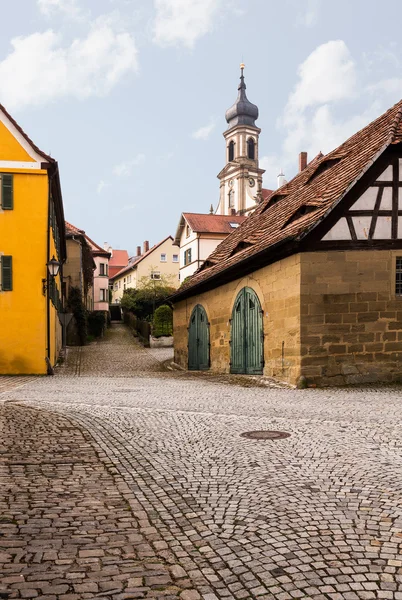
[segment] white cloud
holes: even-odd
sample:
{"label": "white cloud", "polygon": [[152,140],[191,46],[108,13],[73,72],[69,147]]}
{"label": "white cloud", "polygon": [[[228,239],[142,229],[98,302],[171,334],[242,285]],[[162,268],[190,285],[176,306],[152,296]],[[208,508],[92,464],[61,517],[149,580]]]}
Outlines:
{"label": "white cloud", "polygon": [[102,192],[109,184],[104,181],[105,180],[100,180],[97,186],[97,194],[101,194]]}
{"label": "white cloud", "polygon": [[80,20],[85,18],[86,13],[82,9],[78,4],[77,0],[37,0],[38,8],[45,16],[49,17],[58,12],[72,19]]}
{"label": "white cloud", "polygon": [[298,70],[299,81],[290,97],[286,111],[299,110],[311,106],[343,99],[352,96],[355,91],[357,78],[355,64],[345,43],[341,40],[327,42],[316,48],[300,66]]}
{"label": "white cloud", "polygon": [[145,158],[145,154],[138,154],[134,159],[120,163],[113,168],[113,173],[118,177],[125,177],[130,175],[134,167],[139,165],[144,162]]}
{"label": "white cloud", "polygon": [[[271,155],[261,158],[261,164],[267,171],[264,177],[265,183],[268,187],[275,186],[277,173],[282,165],[288,180],[296,171],[299,151],[308,151],[309,161],[320,151],[327,153],[374,119],[394,101],[400,99],[402,92],[402,79],[393,78],[366,84],[361,79],[361,74],[345,43],[341,40],[328,42],[316,48],[298,68],[298,80],[288,99],[282,115],[278,122],[278,126],[283,133],[283,144],[277,156]],[[365,108],[361,110],[362,103]]]}
{"label": "white cloud", "polygon": [[100,17],[93,24],[87,36],[82,39],[76,39],[69,45],[63,47],[61,36],[52,30],[11,39],[12,51],[0,64],[0,96],[4,105],[12,110],[22,109],[27,106],[43,105],[63,97],[85,98],[105,95],[126,75],[138,70],[137,51],[133,37],[115,26],[112,18]]}
{"label": "white cloud", "polygon": [[302,14],[300,14],[297,20],[297,25],[308,27],[312,27],[316,25],[318,21],[318,18],[320,6],[320,0],[308,0],[304,3],[302,3],[304,10]]}
{"label": "white cloud", "polygon": [[207,140],[210,136],[216,126],[216,121],[215,119],[211,119],[210,123],[207,125],[200,127],[200,128],[193,132],[192,137],[195,139],[200,140]]}
{"label": "white cloud", "polygon": [[154,0],[156,14],[153,31],[154,35],[154,42],[161,46],[183,45],[189,48],[193,47],[197,39],[212,31],[214,19],[217,15],[222,5],[222,0]]}

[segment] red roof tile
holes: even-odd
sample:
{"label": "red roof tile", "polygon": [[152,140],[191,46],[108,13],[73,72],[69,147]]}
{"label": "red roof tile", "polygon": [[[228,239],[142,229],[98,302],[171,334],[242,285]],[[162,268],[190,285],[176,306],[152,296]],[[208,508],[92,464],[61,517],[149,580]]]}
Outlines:
{"label": "red roof tile", "polygon": [[110,261],[109,264],[109,278],[111,279],[117,277],[115,276],[120,276],[124,273],[130,270],[165,242],[169,239],[173,240],[172,236],[168,236],[149,249],[147,252],[140,256],[135,256],[128,260],[129,264],[125,266],[118,271],[117,271],[112,275],[110,272]]}
{"label": "red roof tile", "polygon": [[86,234],[84,230],[78,228],[65,220],[66,236],[80,235],[84,236],[90,248],[93,255],[99,256],[110,257],[110,253],[99,246],[90,238]]}
{"label": "red roof tile", "polygon": [[229,224],[232,223],[240,224],[247,218],[244,216],[233,216],[209,214],[189,213],[183,213],[183,216],[186,220],[193,231],[199,233],[217,233],[228,234],[232,232],[234,228]]}
{"label": "red roof tile", "polygon": [[[196,272],[179,290],[175,295],[178,300],[181,295],[191,295],[197,293],[197,286],[213,278],[215,286],[219,286],[219,276],[224,272],[246,261],[251,261],[259,255],[269,253],[279,244],[289,241],[297,242],[315,227],[334,207],[389,145],[402,142],[402,100],[367,126],[355,134],[333,151],[324,156],[320,154],[289,182],[268,196],[244,222],[241,226],[224,239],[208,259],[210,267]],[[236,251],[243,244],[243,249]]]}

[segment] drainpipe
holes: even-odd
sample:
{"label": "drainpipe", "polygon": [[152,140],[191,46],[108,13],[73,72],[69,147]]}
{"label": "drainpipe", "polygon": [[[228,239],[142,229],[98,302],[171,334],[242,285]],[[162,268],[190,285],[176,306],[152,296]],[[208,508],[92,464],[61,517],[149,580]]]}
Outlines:
{"label": "drainpipe", "polygon": [[51,177],[48,173],[49,180],[48,185],[48,203],[47,226],[47,239],[46,262],[46,312],[47,334],[47,348],[46,352],[47,356],[47,362],[48,372],[51,367],[50,354],[50,307],[49,288],[50,278],[49,271],[47,265],[50,259],[50,218],[51,196]]}

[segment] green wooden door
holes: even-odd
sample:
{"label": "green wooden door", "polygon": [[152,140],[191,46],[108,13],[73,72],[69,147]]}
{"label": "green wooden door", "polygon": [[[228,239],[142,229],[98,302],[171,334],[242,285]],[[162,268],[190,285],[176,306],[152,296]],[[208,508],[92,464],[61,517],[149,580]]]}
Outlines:
{"label": "green wooden door", "polygon": [[209,352],[210,348],[209,341],[209,325],[205,309],[200,305],[196,305],[192,312],[190,319],[188,338],[188,366],[189,370],[205,370],[209,369]]}
{"label": "green wooden door", "polygon": [[261,305],[255,292],[250,288],[246,287],[240,291],[235,301],[232,314],[231,325],[231,373],[257,374],[262,374],[264,362],[263,359],[263,325]]}

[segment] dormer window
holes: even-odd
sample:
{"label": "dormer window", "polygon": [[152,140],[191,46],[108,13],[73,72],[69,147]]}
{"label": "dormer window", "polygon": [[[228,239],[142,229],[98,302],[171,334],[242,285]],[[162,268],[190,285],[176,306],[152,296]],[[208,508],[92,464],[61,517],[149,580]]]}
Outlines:
{"label": "dormer window", "polygon": [[249,138],[247,141],[247,154],[248,158],[254,160],[255,158],[255,142],[253,138]]}
{"label": "dormer window", "polygon": [[242,240],[244,241],[240,241],[237,245],[233,250],[230,255],[231,256],[232,256],[243,250],[248,248],[252,246],[253,244],[250,242],[246,240]]}
{"label": "dormer window", "polygon": [[234,160],[234,150],[235,144],[233,140],[229,142],[228,149],[228,161],[230,162]]}

